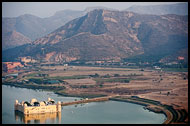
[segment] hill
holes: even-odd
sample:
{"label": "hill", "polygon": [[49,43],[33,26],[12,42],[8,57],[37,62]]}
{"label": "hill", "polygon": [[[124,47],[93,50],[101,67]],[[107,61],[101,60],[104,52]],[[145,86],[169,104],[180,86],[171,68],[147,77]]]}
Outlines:
{"label": "hill", "polygon": [[[75,19],[67,23],[63,26],[59,28],[47,35],[34,41],[33,43],[9,50],[3,52],[3,59],[8,60],[17,58],[20,56],[31,56],[36,59],[43,59],[47,61],[58,62],[69,62],[75,60],[120,60],[124,58],[128,58],[140,55],[150,56],[160,56],[160,58],[177,52],[178,50],[183,49],[188,47],[188,20],[187,16],[171,15],[154,15],[140,14],[129,12],[114,11],[99,9],[91,11],[84,16]],[[21,50],[23,50],[21,54]]]}
{"label": "hill", "polygon": [[29,43],[31,43],[31,40],[22,34],[14,30],[6,33],[4,33],[2,34],[3,38],[2,36],[2,44],[3,50],[9,49],[10,48],[14,48],[14,47]]}
{"label": "hill", "polygon": [[[77,17],[83,16],[85,12],[81,11],[65,10],[57,12],[54,15],[47,18],[42,18],[29,14],[22,15],[18,17],[10,18],[2,18],[2,37],[4,38],[3,41],[3,50],[17,46],[27,43],[28,43],[28,39],[27,41],[23,41],[27,39],[24,38],[26,38],[30,39],[32,41],[45,35],[50,33],[59,27],[63,25],[67,22]],[[10,31],[12,33],[13,31],[18,33],[21,34],[22,34],[22,42],[18,43],[19,41],[15,38],[15,39],[8,35],[10,35]],[[15,46],[10,46],[9,48],[9,45],[13,45]],[[15,43],[14,41],[18,41],[18,42]],[[11,37],[11,41],[9,40],[10,38]],[[20,35],[19,38],[21,37]]]}
{"label": "hill", "polygon": [[[53,15],[49,17],[45,18],[42,18],[29,14],[22,15],[18,17],[10,18],[2,18],[2,35],[4,39],[3,40],[3,50],[21,45],[29,42],[28,40],[29,38],[32,42],[33,41],[50,33],[67,23],[67,22],[79,17],[83,16],[87,13],[95,9],[103,9],[105,10],[118,11],[113,9],[100,6],[96,6],[98,7],[89,7],[84,10],[85,11],[67,10],[62,10],[57,12]],[[188,13],[188,7],[187,3],[177,3],[179,4],[161,5],[137,6],[133,6],[127,9],[126,10],[126,11],[130,11],[138,13],[147,14],[159,15],[168,14],[187,15]],[[19,44],[19,42],[20,41],[16,40],[17,37],[14,38],[10,36],[10,32],[14,32],[12,31],[18,32],[16,33],[22,34],[22,40]],[[21,39],[21,36],[19,36],[19,40]],[[10,40],[11,37],[11,42]]]}

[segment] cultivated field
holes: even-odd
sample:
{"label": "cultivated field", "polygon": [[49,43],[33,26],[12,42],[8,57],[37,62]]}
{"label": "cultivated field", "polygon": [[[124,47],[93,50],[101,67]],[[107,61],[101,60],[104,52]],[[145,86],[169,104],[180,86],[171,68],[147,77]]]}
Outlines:
{"label": "cultivated field", "polygon": [[[55,66],[53,67],[41,67],[44,69],[50,69],[50,71],[46,71],[50,77],[79,76],[84,76],[84,78],[74,79],[65,79],[63,80],[69,83],[66,86],[66,90],[64,90],[64,93],[71,94],[91,94],[114,95],[136,95],[140,97],[151,99],[159,101],[164,104],[171,105],[176,109],[180,108],[184,108],[188,112],[188,72],[167,72],[151,70],[147,70],[141,71],[140,69],[118,68],[110,68],[96,67],[70,66],[66,67],[62,66]],[[129,79],[130,81],[129,83],[121,82],[121,79]],[[96,73],[100,77],[89,77],[89,75],[95,75]],[[109,74],[109,77],[105,76]],[[118,78],[121,78],[119,81]],[[116,74],[120,76],[116,76]]]}

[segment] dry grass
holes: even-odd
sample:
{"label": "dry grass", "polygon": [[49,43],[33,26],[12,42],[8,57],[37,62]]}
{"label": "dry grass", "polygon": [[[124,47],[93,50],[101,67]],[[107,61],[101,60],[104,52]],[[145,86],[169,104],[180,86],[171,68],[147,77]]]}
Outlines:
{"label": "dry grass", "polygon": [[67,82],[72,85],[95,85],[96,83],[94,80],[90,79],[71,79],[67,80],[64,80]]}
{"label": "dry grass", "polygon": [[[54,67],[49,67],[51,69],[56,71],[52,71],[50,72],[49,73],[51,77],[58,76],[66,76],[83,75],[94,75],[96,73],[100,75],[106,75],[104,74],[115,75],[113,74],[127,75],[136,73],[137,74],[142,74],[143,72],[138,69],[119,68],[109,68],[95,67],[91,67],[75,66],[70,67],[58,66],[52,66]],[[42,67],[44,69],[48,69],[48,67]]]}
{"label": "dry grass", "polygon": [[[152,70],[152,71],[148,70],[142,71],[139,69],[117,68],[90,67],[80,66],[70,66],[66,67],[62,66],[55,66],[51,67],[42,67],[45,69],[51,69],[52,71],[45,73],[48,73],[50,77],[61,76],[87,75],[93,75],[96,73],[102,76],[108,74],[112,76],[115,74],[125,75],[136,74],[143,74],[143,76],[136,76],[129,82],[131,83],[108,82],[104,82],[103,87],[99,87],[96,82],[92,78],[80,79],[74,79],[64,80],[70,84],[67,87],[65,92],[72,94],[83,94],[81,93],[90,94],[96,94],[117,95],[117,94],[124,95],[138,95],[138,96],[159,101],[164,104],[172,105],[173,107],[180,108],[185,108],[187,112],[188,110],[188,80],[184,80],[183,77],[183,73],[187,75],[189,73],[185,72],[181,73],[182,72],[161,72]],[[94,87],[82,88],[73,88],[72,85],[85,85],[89,86],[94,85]],[[169,92],[171,93],[167,96],[168,91]]]}

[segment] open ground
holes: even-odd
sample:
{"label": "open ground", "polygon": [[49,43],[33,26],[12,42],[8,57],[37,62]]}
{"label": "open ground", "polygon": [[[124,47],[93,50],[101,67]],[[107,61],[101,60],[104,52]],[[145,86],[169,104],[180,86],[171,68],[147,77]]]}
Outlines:
{"label": "open ground", "polygon": [[[137,97],[158,101],[162,104],[172,106],[175,110],[185,109],[188,114],[188,72],[169,72],[160,70],[148,69],[144,69],[118,68],[97,67],[77,66],[40,66],[37,71],[35,70],[31,71],[27,73],[23,72],[19,74],[18,78],[10,80],[13,82],[18,81],[16,82],[21,82],[27,79],[38,79],[43,80],[48,79],[59,80],[61,83],[52,84],[20,83],[26,87],[32,86],[36,88],[41,87],[46,87],[47,90],[49,86],[54,91],[59,94],[69,96],[89,97],[112,96],[139,96]],[[38,74],[47,74],[47,77],[39,77]],[[188,121],[188,118],[185,120]]]}

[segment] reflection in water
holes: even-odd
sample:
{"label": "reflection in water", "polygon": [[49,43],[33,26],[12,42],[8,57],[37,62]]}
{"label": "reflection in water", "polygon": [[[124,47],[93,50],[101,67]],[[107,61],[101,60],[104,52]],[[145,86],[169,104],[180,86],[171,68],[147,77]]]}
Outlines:
{"label": "reflection in water", "polygon": [[61,124],[61,112],[48,113],[34,114],[25,115],[21,112],[17,111],[15,111],[15,120],[18,122],[22,122],[26,124],[35,123],[41,124],[48,123],[57,123]]}

